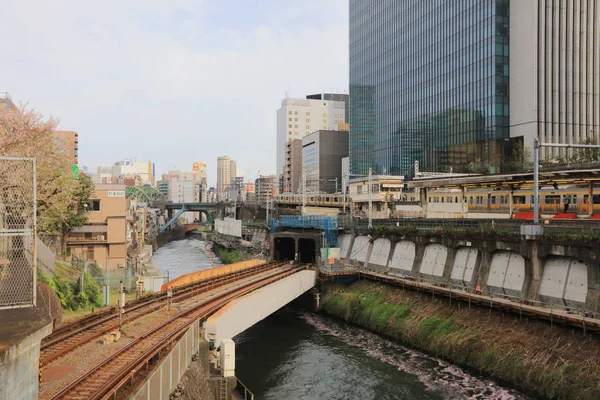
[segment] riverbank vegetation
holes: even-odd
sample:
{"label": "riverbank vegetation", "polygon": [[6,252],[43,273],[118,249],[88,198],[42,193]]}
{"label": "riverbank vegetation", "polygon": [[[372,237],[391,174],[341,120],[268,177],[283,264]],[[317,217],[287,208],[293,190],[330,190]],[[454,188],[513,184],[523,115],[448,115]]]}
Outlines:
{"label": "riverbank vegetation", "polygon": [[215,243],[213,249],[218,258],[220,259],[223,264],[230,264],[246,260],[250,258],[250,254],[240,250],[230,250],[226,248]]}
{"label": "riverbank vegetation", "polygon": [[550,399],[600,399],[600,352],[599,337],[568,328],[557,326],[552,327],[548,323],[515,315],[482,308],[469,308],[467,303],[449,302],[448,298],[433,298],[427,295],[386,285],[359,281],[327,299],[324,306],[327,313],[393,338],[412,347],[424,350],[458,365],[472,369],[522,389]]}

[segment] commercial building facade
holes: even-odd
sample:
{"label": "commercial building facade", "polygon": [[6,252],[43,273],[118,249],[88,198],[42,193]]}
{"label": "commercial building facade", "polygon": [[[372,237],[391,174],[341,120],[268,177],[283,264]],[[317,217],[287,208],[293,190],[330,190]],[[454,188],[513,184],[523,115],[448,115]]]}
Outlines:
{"label": "commercial building facade", "polygon": [[348,131],[342,131],[320,130],[305,136],[302,140],[302,173],[306,183],[307,190],[313,193],[332,193],[341,192],[342,184],[342,159],[348,156]]}
{"label": "commercial building facade", "polygon": [[282,175],[285,165],[285,149],[286,143],[295,139],[301,139],[305,136],[319,129],[330,130],[334,130],[338,129],[338,124],[348,122],[346,111],[348,104],[348,95],[342,94],[323,94],[319,95],[309,95],[306,99],[290,98],[286,98],[282,100],[280,109],[277,112],[277,145],[276,149],[277,153],[277,175]]}
{"label": "commercial building facade", "polygon": [[129,160],[123,160],[115,163],[111,169],[112,179],[113,183],[117,181],[121,178],[129,178],[139,176],[142,185],[148,184],[154,186],[155,184],[155,165],[151,162],[141,162]]}
{"label": "commercial building facade", "polygon": [[285,161],[283,173],[281,177],[280,193],[298,193],[299,183],[302,171],[302,139],[293,139],[285,144]]}
{"label": "commercial building facade", "polygon": [[255,192],[254,201],[259,204],[263,205],[271,201],[275,192],[277,185],[277,177],[274,175],[270,175],[268,176],[261,176],[255,180],[254,188]]}
{"label": "commercial building facade", "polygon": [[[526,145],[531,148],[536,135],[543,143],[563,143],[576,144],[591,139],[598,141],[600,136],[600,4],[595,0],[560,1],[554,0],[518,1],[512,0],[510,4],[510,113],[510,137],[523,137]],[[565,149],[544,148],[541,153],[543,158],[549,159],[565,155]]]}
{"label": "commercial building facade", "polygon": [[371,167],[378,174],[403,175],[409,172],[417,159],[424,171],[469,171],[482,166],[489,172],[500,172],[519,141],[531,148],[535,135],[543,141],[575,143],[590,137],[592,130],[598,132],[598,106],[600,54],[598,49],[600,8],[592,1],[563,2],[556,0],[511,1],[507,0],[475,0],[468,2],[436,1],[350,0],[350,169],[352,174],[366,174]]}
{"label": "commercial building facade", "polygon": [[96,263],[103,269],[124,269],[127,265],[127,255],[126,220],[128,203],[125,195],[126,187],[122,185],[111,185],[95,184],[94,193],[88,215],[88,223],[84,226],[73,228],[67,236],[67,247],[70,252],[81,259]]}

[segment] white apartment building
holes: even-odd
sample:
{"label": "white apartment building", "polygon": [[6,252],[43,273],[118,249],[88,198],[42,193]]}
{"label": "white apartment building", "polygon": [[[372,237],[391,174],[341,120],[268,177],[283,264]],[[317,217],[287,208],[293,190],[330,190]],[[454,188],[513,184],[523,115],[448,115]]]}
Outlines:
{"label": "white apartment building", "polygon": [[120,176],[129,176],[136,175],[140,176],[143,185],[148,184],[154,186],[155,182],[155,165],[151,162],[140,162],[129,160],[117,161],[111,169],[112,178],[115,182]]}
{"label": "white apartment building", "polygon": [[[568,2],[553,0],[510,1],[510,138],[523,136],[525,146],[532,148],[535,136],[543,143],[564,143],[577,144],[587,139],[600,139],[600,8],[597,0]],[[545,148],[541,153],[545,159],[564,155],[565,149]]]}
{"label": "white apartment building", "polygon": [[[277,176],[281,175],[284,171],[285,163],[285,151],[286,143],[294,139],[301,139],[305,136],[317,130],[338,130],[339,124],[343,124],[347,122],[347,118],[346,111],[348,99],[348,95],[330,94],[324,94],[320,100],[313,97],[305,99],[291,98],[286,98],[282,100],[280,109],[277,112]],[[335,98],[340,100],[333,100]]]}

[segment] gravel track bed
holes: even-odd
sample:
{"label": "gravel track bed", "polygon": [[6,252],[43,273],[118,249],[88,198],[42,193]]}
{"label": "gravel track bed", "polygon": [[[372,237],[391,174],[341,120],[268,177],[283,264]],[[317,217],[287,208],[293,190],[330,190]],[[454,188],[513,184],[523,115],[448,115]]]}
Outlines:
{"label": "gravel track bed", "polygon": [[38,399],[49,399],[69,384],[77,379],[90,369],[115,353],[133,341],[139,336],[153,329],[181,312],[191,308],[197,307],[199,303],[215,297],[224,291],[239,287],[277,273],[283,271],[280,267],[256,275],[250,280],[231,283],[225,286],[198,295],[178,303],[174,303],[170,311],[163,307],[132,322],[128,322],[125,314],[123,321],[123,331],[120,340],[115,343],[107,344],[101,344],[99,338],[78,348],[53,362],[47,367],[50,369],[55,366],[75,367],[74,369],[58,379],[51,381],[42,381],[39,386]]}

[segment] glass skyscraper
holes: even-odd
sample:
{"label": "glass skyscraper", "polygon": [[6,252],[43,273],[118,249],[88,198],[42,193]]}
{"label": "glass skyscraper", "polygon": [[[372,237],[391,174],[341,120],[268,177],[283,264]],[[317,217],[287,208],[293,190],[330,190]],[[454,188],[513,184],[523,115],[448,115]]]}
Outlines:
{"label": "glass skyscraper", "polygon": [[489,172],[497,171],[508,145],[509,127],[509,0],[350,0],[350,174],[366,174],[371,166],[376,174],[410,175],[415,161],[419,160],[421,171],[471,171],[485,169]]}

